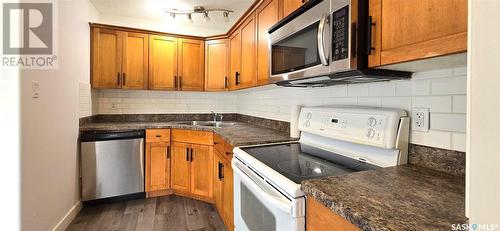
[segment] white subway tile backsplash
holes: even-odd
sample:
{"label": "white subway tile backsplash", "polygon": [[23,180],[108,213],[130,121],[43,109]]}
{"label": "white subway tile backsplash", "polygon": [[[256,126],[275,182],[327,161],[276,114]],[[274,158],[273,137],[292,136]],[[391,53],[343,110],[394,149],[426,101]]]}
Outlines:
{"label": "white subway tile backsplash", "polygon": [[422,145],[464,151],[465,144],[466,72],[466,68],[455,68],[451,69],[414,73],[413,79],[376,83],[340,85],[321,88],[286,88],[270,85],[231,92],[186,92],[162,91],[97,90],[92,91],[90,99],[92,106],[87,106],[89,99],[81,90],[81,115],[89,110],[95,114],[140,113],[207,113],[212,110],[217,112],[230,113],[237,113],[285,121],[290,121],[291,107],[295,105],[309,106],[332,105],[355,105],[388,107],[405,109],[409,112],[416,107],[430,108],[431,117],[430,121],[431,129],[428,133],[412,131],[411,142]]}
{"label": "white subway tile backsplash", "polygon": [[453,96],[453,112],[456,113],[466,113],[467,107],[467,102],[466,95],[460,95],[456,96]]}
{"label": "white subway tile backsplash", "polygon": [[452,133],[452,145],[451,149],[464,152],[466,151],[466,134],[464,133]]}
{"label": "white subway tile backsplash", "polygon": [[466,115],[464,114],[432,113],[430,119],[430,128],[433,130],[451,131],[454,132],[464,132],[465,134],[466,128]]}
{"label": "white subway tile backsplash", "polygon": [[433,79],[431,82],[431,93],[434,95],[447,95],[462,94],[466,94],[467,88],[466,76],[457,76],[459,77],[441,78],[437,79]]}

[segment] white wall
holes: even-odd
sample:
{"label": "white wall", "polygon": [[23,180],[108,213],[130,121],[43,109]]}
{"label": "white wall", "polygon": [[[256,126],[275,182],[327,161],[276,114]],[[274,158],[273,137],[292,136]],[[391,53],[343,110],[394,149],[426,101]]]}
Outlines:
{"label": "white wall", "polygon": [[340,104],[376,106],[402,108],[409,111],[414,107],[423,107],[430,108],[431,114],[431,129],[429,133],[417,132],[412,132],[411,143],[454,150],[465,151],[466,101],[466,67],[416,73],[411,80],[351,85],[347,85],[310,89],[283,88],[272,85],[233,92],[214,93],[210,92],[170,92],[148,91],[96,90],[97,113],[101,114],[168,113],[205,113],[211,110],[219,112],[232,112],[285,121],[289,121],[291,106],[297,104],[306,106]]}
{"label": "white wall", "polygon": [[[59,0],[58,5],[58,56],[59,66],[57,70],[30,70],[21,72],[21,115],[22,121],[21,130],[22,192],[22,230],[42,230],[63,229],[79,209],[78,166],[78,147],[79,89],[79,82],[89,84],[90,45],[90,33],[88,23],[92,8],[86,0]],[[31,98],[31,82],[37,80],[40,84],[40,99]]]}
{"label": "white wall", "polygon": [[476,1],[469,0],[469,17],[468,48],[469,52],[468,61],[469,71],[468,94],[468,137],[466,181],[466,211],[470,224],[490,224],[495,223],[500,230],[500,43],[500,2],[496,0],[486,0]]}

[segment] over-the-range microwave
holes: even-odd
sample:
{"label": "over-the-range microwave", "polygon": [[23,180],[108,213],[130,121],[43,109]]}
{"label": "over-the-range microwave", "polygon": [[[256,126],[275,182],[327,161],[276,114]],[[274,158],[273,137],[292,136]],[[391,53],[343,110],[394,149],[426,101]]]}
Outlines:
{"label": "over-the-range microwave", "polygon": [[328,85],[382,81],[397,79],[406,79],[411,77],[411,73],[407,72],[368,68],[368,56],[372,50],[371,41],[372,22],[368,14],[369,0],[310,0],[301,7],[269,29],[270,59],[270,82],[282,86],[305,87],[315,87]]}

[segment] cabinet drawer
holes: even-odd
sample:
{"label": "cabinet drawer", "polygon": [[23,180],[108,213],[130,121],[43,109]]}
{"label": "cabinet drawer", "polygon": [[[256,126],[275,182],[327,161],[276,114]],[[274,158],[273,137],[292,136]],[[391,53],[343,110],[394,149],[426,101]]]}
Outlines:
{"label": "cabinet drawer", "polygon": [[146,132],[146,142],[169,142],[170,140],[170,129],[147,129]]}
{"label": "cabinet drawer", "polygon": [[208,145],[212,146],[213,144],[213,132],[211,131],[199,131],[189,130],[177,129],[173,129],[172,132],[172,141],[178,142],[191,143],[197,144]]}
{"label": "cabinet drawer", "polygon": [[213,136],[214,142],[214,146],[216,150],[220,153],[224,153],[225,151],[225,142],[221,136],[217,134],[214,133],[214,138]]}

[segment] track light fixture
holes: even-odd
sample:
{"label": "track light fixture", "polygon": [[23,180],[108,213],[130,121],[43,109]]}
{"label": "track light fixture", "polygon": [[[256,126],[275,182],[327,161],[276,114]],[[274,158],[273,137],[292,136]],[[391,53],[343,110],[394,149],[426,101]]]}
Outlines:
{"label": "track light fixture", "polygon": [[195,14],[203,14],[204,21],[210,21],[211,19],[209,15],[210,12],[222,12],[224,22],[228,22],[229,20],[229,14],[234,12],[232,10],[222,9],[205,9],[204,7],[200,6],[196,6],[191,10],[185,10],[169,9],[165,9],[165,13],[169,14],[171,18],[175,19],[176,15],[187,15],[188,20],[189,24],[193,22],[192,15]]}

